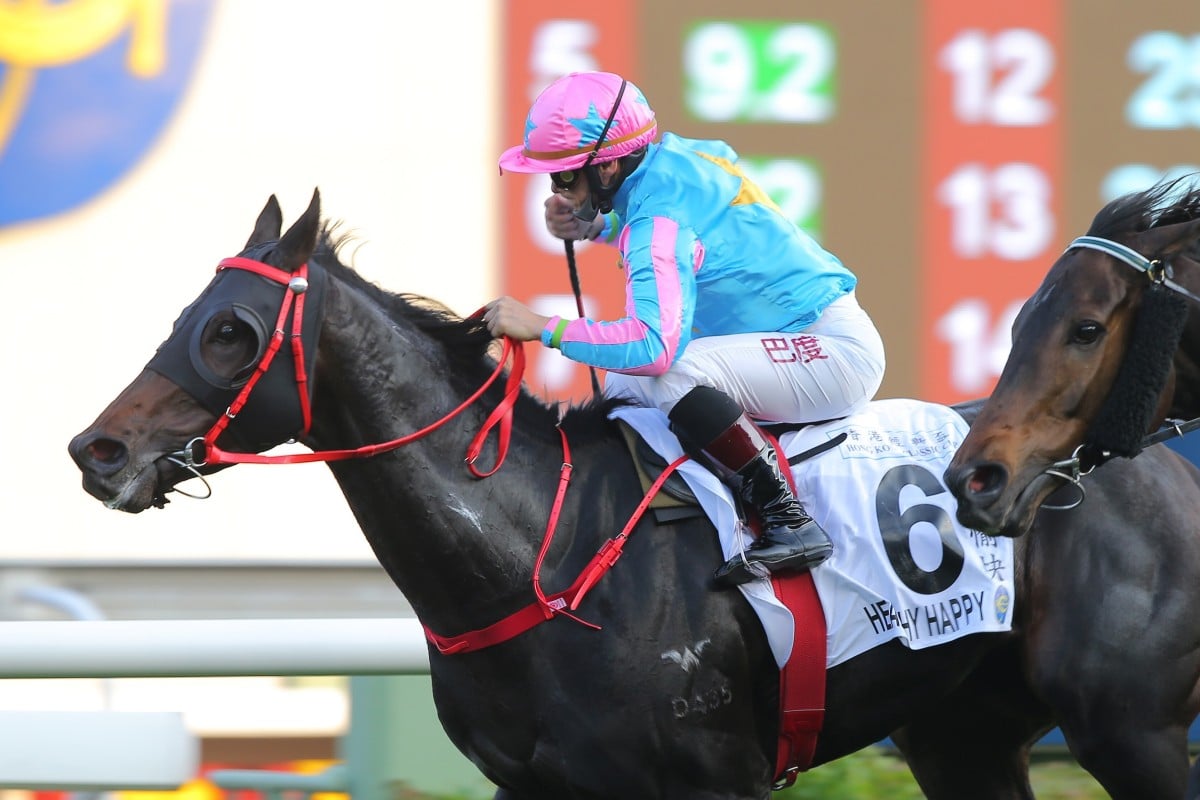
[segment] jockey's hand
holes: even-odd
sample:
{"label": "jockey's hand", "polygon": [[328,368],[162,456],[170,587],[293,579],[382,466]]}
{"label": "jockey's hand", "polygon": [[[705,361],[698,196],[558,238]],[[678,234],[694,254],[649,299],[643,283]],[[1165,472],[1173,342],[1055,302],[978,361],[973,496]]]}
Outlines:
{"label": "jockey's hand", "polygon": [[604,222],[603,217],[599,215],[590,222],[575,217],[573,203],[564,195],[554,194],[545,199],[545,220],[547,229],[553,236],[565,240],[574,240],[593,239],[601,232]]}
{"label": "jockey's hand", "polygon": [[484,320],[490,332],[497,338],[506,335],[520,341],[530,341],[540,339],[542,331],[551,319],[549,317],[536,314],[525,305],[511,297],[505,296],[493,301],[485,306]]}

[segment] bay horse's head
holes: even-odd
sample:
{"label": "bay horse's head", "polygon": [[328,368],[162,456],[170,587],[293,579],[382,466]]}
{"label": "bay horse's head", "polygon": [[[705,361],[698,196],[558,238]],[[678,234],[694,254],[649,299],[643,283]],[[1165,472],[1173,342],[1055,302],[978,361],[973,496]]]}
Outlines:
{"label": "bay horse's head", "polygon": [[[68,452],[82,471],[84,489],[110,507],[134,513],[167,503],[166,494],[181,480],[214,470],[197,450],[206,436],[235,452],[257,452],[305,433],[311,389],[302,378],[312,372],[324,285],[322,271],[306,269],[321,230],[319,193],[315,190],[309,208],[282,237],[282,212],[274,195],[269,198],[241,255],[224,260],[206,290],[176,319],[172,332],[143,370],[87,429],[72,439]],[[292,339],[302,343],[295,354]]]}
{"label": "bay horse's head", "polygon": [[1097,214],[1087,235],[1075,240],[1053,265],[1038,290],[1025,304],[1014,323],[1012,349],[997,384],[946,471],[945,481],[958,500],[958,517],[963,524],[992,534],[1019,536],[1027,530],[1040,506],[1056,491],[1112,456],[1132,457],[1141,449],[1144,436],[1169,416],[1200,412],[1192,403],[1200,384],[1192,334],[1179,344],[1184,328],[1200,318],[1200,227],[1200,188],[1180,178],[1112,201]]}

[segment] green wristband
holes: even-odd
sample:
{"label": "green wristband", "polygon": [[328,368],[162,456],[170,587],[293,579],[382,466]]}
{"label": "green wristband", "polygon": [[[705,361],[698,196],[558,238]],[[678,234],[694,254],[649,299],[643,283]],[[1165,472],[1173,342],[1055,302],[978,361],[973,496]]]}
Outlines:
{"label": "green wristband", "polygon": [[606,228],[608,233],[603,236],[598,235],[595,240],[607,243],[615,241],[619,233],[619,228],[620,222],[616,212],[611,212],[605,216],[606,223],[601,230],[602,234]]}
{"label": "green wristband", "polygon": [[568,325],[568,321],[564,319],[560,319],[556,326],[550,338],[549,346],[556,349],[560,349],[560,343],[563,335]]}

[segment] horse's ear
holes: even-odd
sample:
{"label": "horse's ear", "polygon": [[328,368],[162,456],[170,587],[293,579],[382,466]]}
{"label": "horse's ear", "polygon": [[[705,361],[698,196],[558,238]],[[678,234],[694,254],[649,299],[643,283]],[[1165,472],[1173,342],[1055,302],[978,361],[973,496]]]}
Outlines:
{"label": "horse's ear", "polygon": [[314,193],[308,209],[304,213],[288,230],[281,238],[277,250],[280,268],[289,271],[294,271],[309,260],[315,248],[320,230],[320,198],[318,189],[314,189]]}
{"label": "horse's ear", "polygon": [[1135,249],[1149,257],[1165,259],[1181,254],[1197,253],[1197,242],[1200,238],[1200,218],[1188,221],[1148,229],[1140,234]]}
{"label": "horse's ear", "polygon": [[276,196],[272,193],[256,221],[254,230],[248,240],[245,247],[247,249],[259,244],[278,240],[282,229],[282,212]]}

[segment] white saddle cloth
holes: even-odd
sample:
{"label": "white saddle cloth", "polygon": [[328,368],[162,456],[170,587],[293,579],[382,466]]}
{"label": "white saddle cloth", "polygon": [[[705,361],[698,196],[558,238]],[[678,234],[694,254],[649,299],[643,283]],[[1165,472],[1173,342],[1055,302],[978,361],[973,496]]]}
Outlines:
{"label": "white saddle cloth", "polygon": [[[962,528],[954,518],[955,502],[940,477],[967,430],[967,424],[949,407],[914,400],[900,399],[872,402],[865,411],[852,417],[782,435],[779,444],[790,458],[845,433],[847,439],[832,449],[792,467],[799,500],[835,542],[833,556],[812,571],[827,625],[827,667],[832,667],[895,638],[914,650],[932,647],[970,634],[1010,630],[1013,610],[1013,541]],[[734,556],[753,539],[738,518],[731,492],[706,468],[690,459],[678,468],[717,529],[726,559]],[[739,587],[761,619],[778,666],[783,667],[791,653],[793,635],[793,615],[776,597],[768,579],[760,579]],[[683,453],[662,412],[649,408],[620,408],[612,414],[632,425],[663,458],[672,461]]]}

